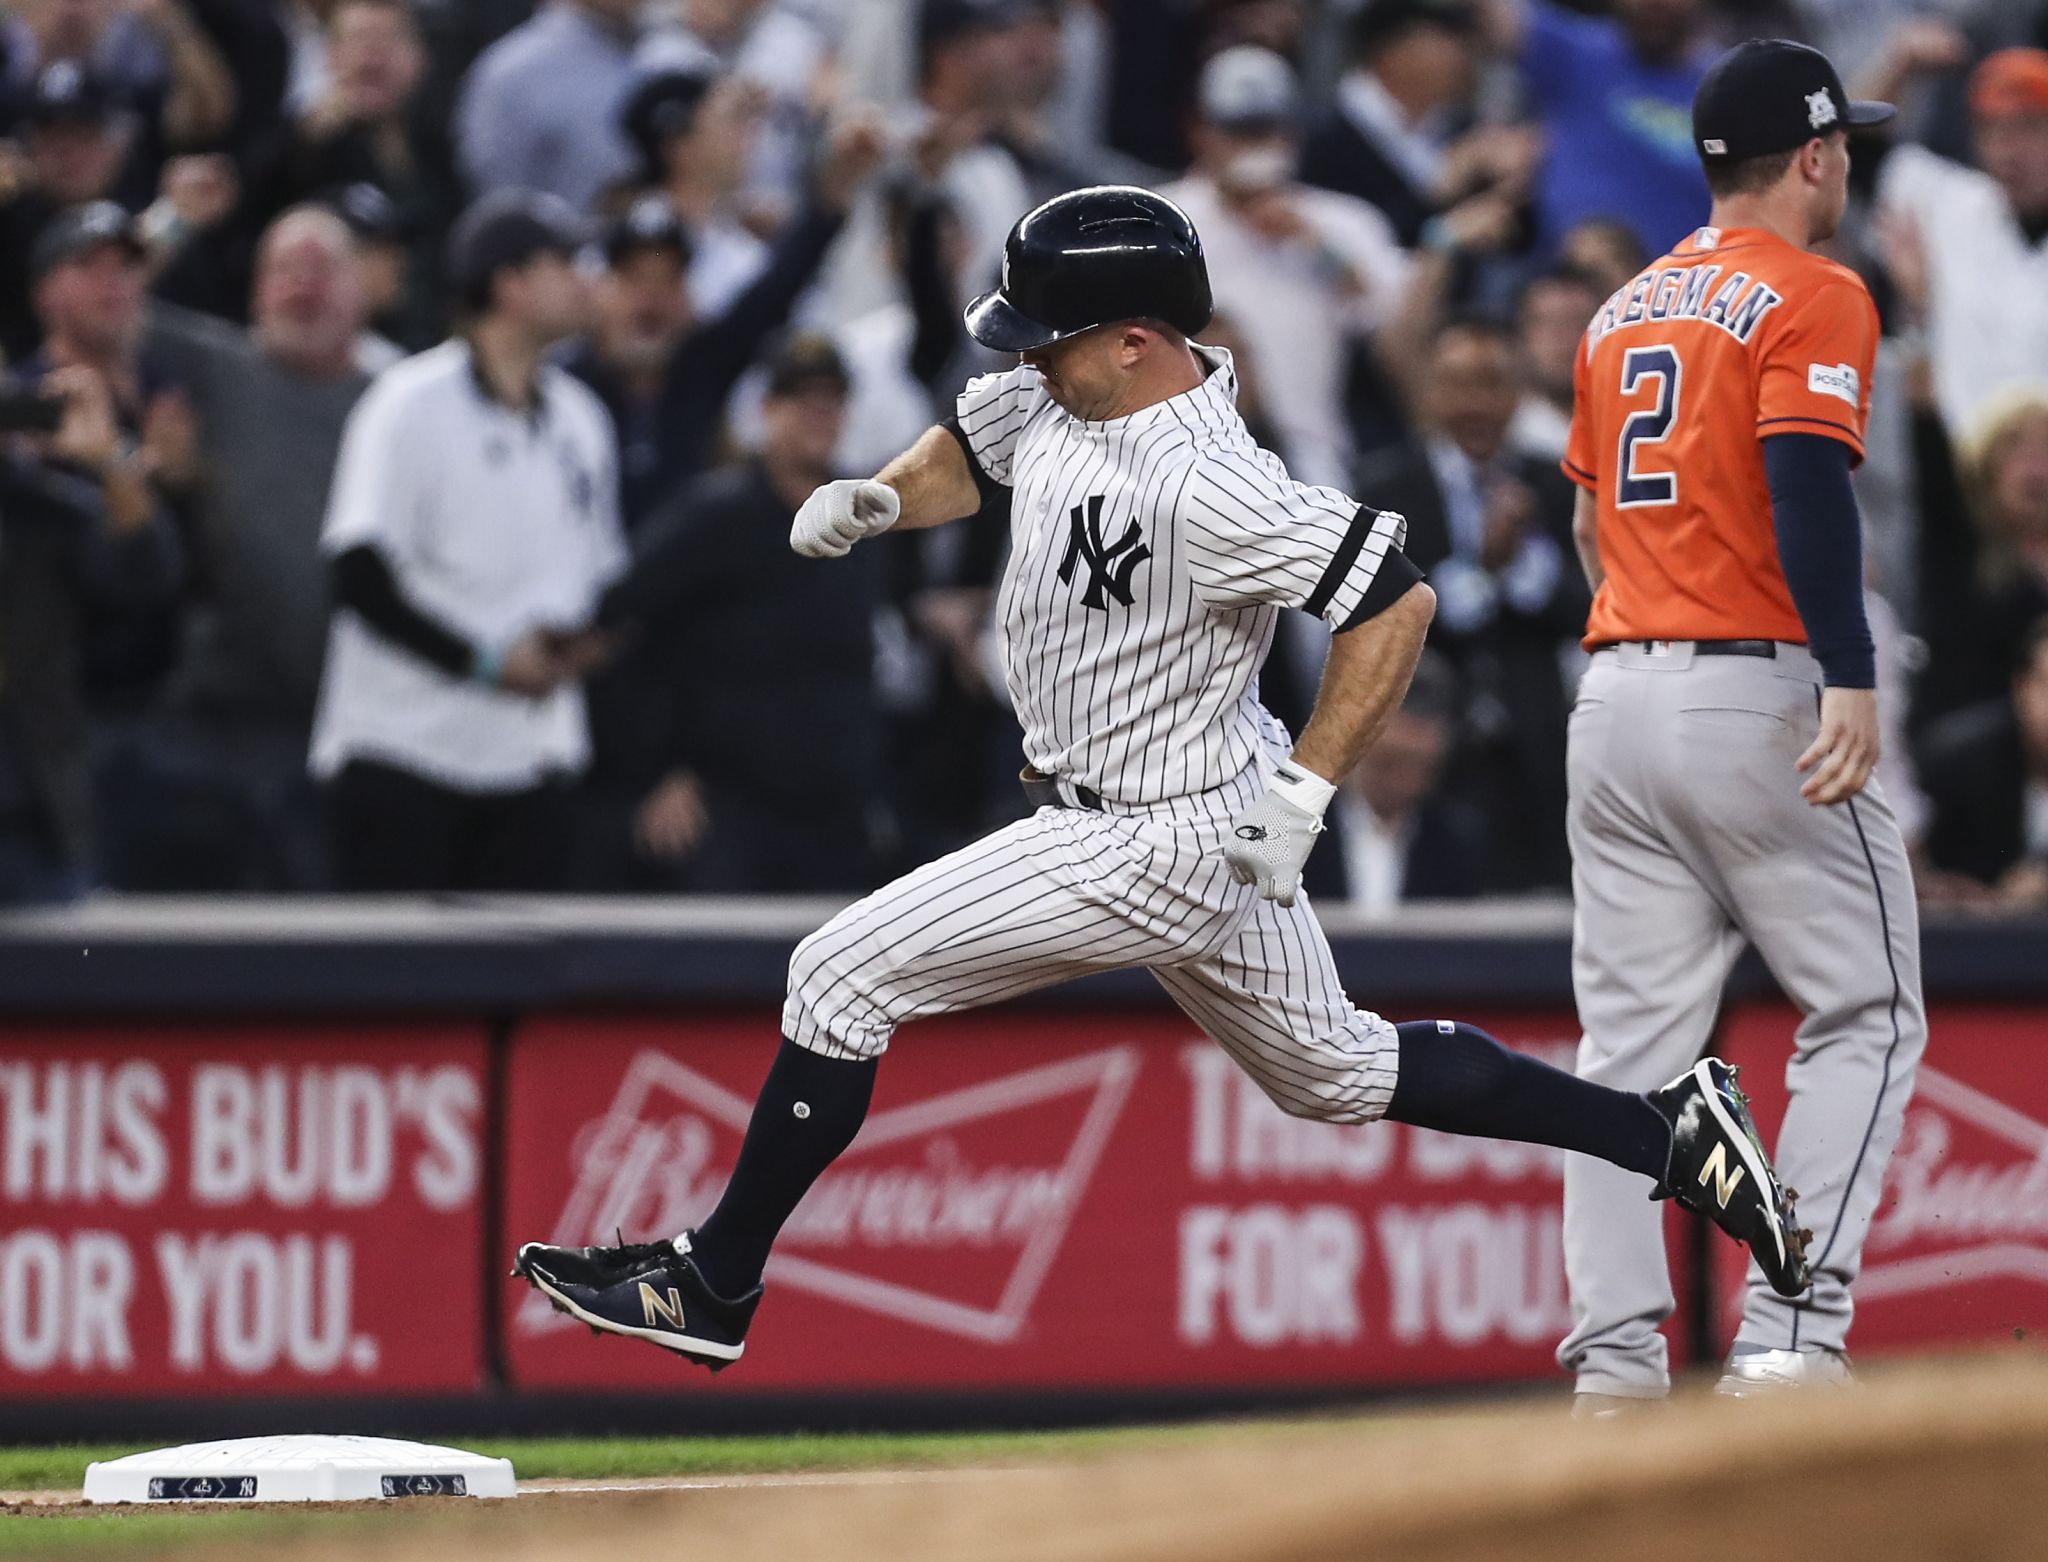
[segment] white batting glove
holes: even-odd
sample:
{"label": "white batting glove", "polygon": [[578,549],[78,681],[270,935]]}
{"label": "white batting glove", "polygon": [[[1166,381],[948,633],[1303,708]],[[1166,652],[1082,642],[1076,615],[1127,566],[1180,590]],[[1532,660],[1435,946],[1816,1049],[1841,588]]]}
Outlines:
{"label": "white batting glove", "polygon": [[790,539],[791,548],[800,555],[815,558],[835,558],[845,555],[856,542],[889,529],[899,517],[901,500],[894,487],[872,480],[837,480],[816,488],[795,514]]}
{"label": "white batting glove", "polygon": [[1260,896],[1288,908],[1294,905],[1299,890],[1302,868],[1324,826],[1322,815],[1336,789],[1331,784],[1291,763],[1279,768],[1267,792],[1233,820],[1230,837],[1225,843],[1224,856],[1231,875],[1238,883],[1255,886]]}

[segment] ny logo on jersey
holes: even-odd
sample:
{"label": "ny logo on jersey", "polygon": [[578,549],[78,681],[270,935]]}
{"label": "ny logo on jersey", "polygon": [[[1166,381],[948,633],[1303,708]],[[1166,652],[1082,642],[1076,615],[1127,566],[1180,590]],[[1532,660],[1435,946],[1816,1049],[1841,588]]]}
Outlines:
{"label": "ny logo on jersey", "polygon": [[1102,529],[1103,496],[1091,496],[1084,507],[1078,504],[1070,511],[1070,532],[1067,547],[1056,574],[1063,584],[1071,581],[1078,563],[1085,562],[1089,571],[1089,582],[1081,600],[1084,607],[1107,612],[1104,589],[1126,608],[1133,603],[1131,582],[1137,567],[1152,555],[1143,540],[1138,522],[1133,518],[1115,544],[1105,544]]}

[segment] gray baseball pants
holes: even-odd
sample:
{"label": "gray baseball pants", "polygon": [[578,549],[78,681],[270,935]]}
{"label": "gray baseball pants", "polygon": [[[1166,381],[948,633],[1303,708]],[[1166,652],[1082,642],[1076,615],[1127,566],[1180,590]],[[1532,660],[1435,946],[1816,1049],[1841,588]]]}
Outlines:
{"label": "gray baseball pants", "polygon": [[[1773,1348],[1844,1348],[1852,1316],[1850,1290],[1925,1042],[1916,905],[1907,853],[1892,811],[1874,782],[1850,802],[1817,809],[1800,798],[1795,762],[1817,735],[1820,669],[1804,647],[1779,644],[1774,657],[1696,655],[1690,641],[1610,647],[1595,654],[1569,721],[1569,833],[1574,866],[1574,983],[1583,1033],[1577,1072],[1609,1087],[1647,1091],[1681,1073],[1708,1045],[1726,978],[1745,942],[1754,946],[1801,1015],[1786,1076],[1791,1100],[1774,1155],[1783,1181],[1799,1193],[1799,1222],[1813,1231],[1814,1286],[1798,1301],[1779,1299],[1751,1266],[1738,1342]],[[1657,1327],[1674,1310],[1660,1217],[1643,1178],[1582,1156],[1566,1158],[1564,1236],[1574,1327],[1557,1354],[1581,1391],[1650,1398],[1669,1388],[1666,1344]]]}

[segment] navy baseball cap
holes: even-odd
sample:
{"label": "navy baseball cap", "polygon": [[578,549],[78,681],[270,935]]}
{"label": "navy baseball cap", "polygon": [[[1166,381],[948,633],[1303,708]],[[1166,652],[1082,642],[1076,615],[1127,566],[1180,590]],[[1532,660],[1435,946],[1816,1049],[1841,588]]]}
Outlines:
{"label": "navy baseball cap", "polygon": [[22,104],[23,117],[32,125],[64,124],[102,126],[113,118],[120,104],[110,84],[94,70],[76,60],[60,59],[46,66],[33,80]]}
{"label": "navy baseball cap", "polygon": [[768,396],[787,396],[809,387],[821,385],[844,392],[850,388],[850,375],[843,358],[829,337],[817,332],[796,331],[783,335],[766,356],[767,378],[765,391]]}
{"label": "navy baseball cap", "polygon": [[478,199],[460,215],[449,237],[447,257],[450,280],[465,294],[482,288],[499,269],[522,266],[546,253],[572,258],[590,241],[589,227],[568,203],[551,194],[516,188],[494,192]]}
{"label": "navy baseball cap", "polygon": [[48,221],[37,234],[31,252],[31,276],[39,282],[59,265],[107,246],[119,247],[136,260],[146,256],[146,249],[134,217],[114,201],[100,200],[66,208]]}
{"label": "navy baseball cap", "polygon": [[1750,40],[1729,50],[1709,67],[1695,94],[1692,113],[1695,147],[1704,162],[1718,165],[1793,149],[1837,129],[1854,130],[1882,124],[1895,116],[1893,104],[1848,99],[1836,69],[1822,52],[1787,39]]}
{"label": "navy baseball cap", "polygon": [[1218,128],[1251,132],[1285,127],[1294,120],[1298,105],[1297,81],[1292,67],[1283,56],[1264,47],[1246,44],[1230,47],[1211,57],[1200,74],[1197,97],[1203,121]]}
{"label": "navy baseball cap", "polygon": [[604,237],[603,248],[608,265],[616,266],[629,255],[645,251],[673,252],[686,267],[692,258],[693,248],[690,236],[664,196],[646,195],[636,200],[612,221]]}
{"label": "navy baseball cap", "polygon": [[407,236],[407,227],[390,195],[378,185],[364,180],[329,191],[321,203],[342,219],[358,242],[376,245],[400,244]]}

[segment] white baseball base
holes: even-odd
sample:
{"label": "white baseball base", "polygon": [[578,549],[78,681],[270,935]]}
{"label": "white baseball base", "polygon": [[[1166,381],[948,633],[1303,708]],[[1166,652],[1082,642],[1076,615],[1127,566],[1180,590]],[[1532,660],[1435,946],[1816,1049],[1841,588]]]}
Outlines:
{"label": "white baseball base", "polygon": [[199,1443],[146,1452],[89,1465],[83,1485],[88,1503],[251,1502],[358,1501],[420,1496],[515,1497],[515,1476],[509,1460],[402,1440],[354,1436],[287,1435]]}

